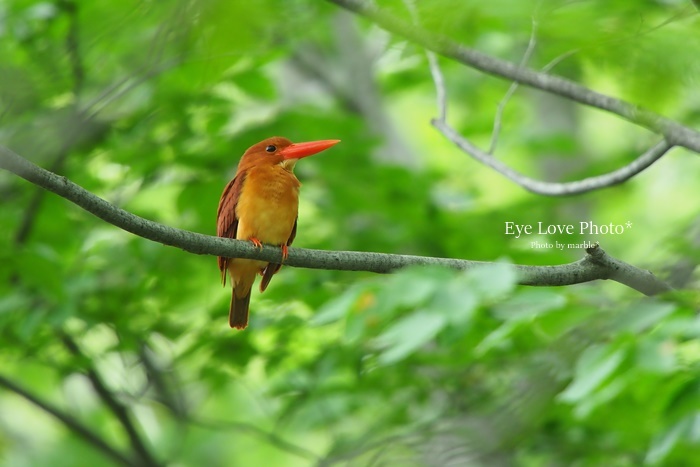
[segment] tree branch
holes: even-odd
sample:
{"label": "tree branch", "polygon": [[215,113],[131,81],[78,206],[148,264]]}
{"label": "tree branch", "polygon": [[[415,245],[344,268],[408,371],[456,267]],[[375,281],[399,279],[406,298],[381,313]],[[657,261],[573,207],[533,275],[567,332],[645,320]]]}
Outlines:
{"label": "tree branch", "polygon": [[481,150],[454,130],[448,123],[442,120],[436,119],[431,122],[443,135],[476,160],[490,167],[529,191],[546,196],[561,196],[579,194],[619,184],[627,180],[646,169],[674,147],[664,140],[653,146],[632,162],[620,168],[609,173],[572,182],[558,183],[541,181],[528,177],[513,169],[491,155]]}
{"label": "tree branch", "polygon": [[[648,150],[628,165],[606,174],[577,181],[562,183],[540,181],[521,174],[493,157],[500,131],[502,114],[505,106],[516,90],[520,82],[516,77],[498,106],[493,127],[491,142],[488,152],[484,152],[454,130],[447,122],[447,92],[444,78],[435,54],[430,48],[425,49],[432,78],[435,86],[438,111],[438,118],[432,121],[433,126],[440,131],[443,135],[476,160],[490,167],[524,188],[534,193],[549,196],[563,196],[583,193],[612,186],[623,182],[644,170],[674,147],[665,140]],[[533,16],[531,34],[526,51],[517,68],[518,72],[524,70],[534,50],[536,43],[537,22]],[[414,3],[410,0],[403,0],[416,27],[420,27],[420,20]],[[382,17],[386,15],[367,6],[362,13],[373,19],[377,16]],[[346,6],[358,2],[339,0],[334,2]],[[387,17],[397,22],[396,18]],[[485,60],[492,58],[484,56]],[[423,31],[426,36],[430,33]],[[369,15],[363,12],[370,11]]]}
{"label": "tree branch", "polygon": [[582,261],[588,261],[604,268],[608,273],[608,279],[624,284],[647,295],[654,295],[672,290],[669,285],[657,279],[650,271],[637,268],[629,264],[608,255],[596,244],[586,250],[588,256]]}
{"label": "tree branch", "polygon": [[[116,417],[124,429],[128,437],[133,450],[139,460],[139,465],[156,467],[161,465],[152,455],[142,440],[127,408],[120,402],[119,402],[106,385],[97,371],[89,365],[85,370],[85,374],[91,383],[95,391],[109,409]],[[74,340],[66,334],[62,334],[61,338],[64,344],[71,354],[85,361],[90,361],[82,352]]]}
{"label": "tree branch", "polygon": [[[490,148],[487,153],[479,149],[466,138],[457,133],[446,121],[447,93],[444,79],[441,70],[433,52],[426,50],[429,60],[429,66],[436,90],[436,98],[440,116],[432,121],[433,126],[441,132],[444,136],[477,161],[489,166],[507,178],[533,193],[549,196],[563,196],[577,194],[612,186],[625,181],[649,167],[673,147],[664,140],[644,153],[626,166],[606,174],[577,181],[562,183],[540,181],[526,176],[516,171],[493,157],[500,129],[503,109],[519,84],[517,81],[513,82],[498,106],[494,123]],[[533,27],[528,47],[519,66],[524,67],[529,59],[536,43],[536,23],[533,18]]]}
{"label": "tree branch", "polygon": [[166,407],[174,416],[179,422],[188,417],[188,408],[184,397],[182,393],[181,386],[175,378],[176,374],[173,368],[163,369],[154,356],[155,354],[148,344],[142,342],[139,346],[139,359],[143,365],[148,381],[149,385],[152,385],[156,394],[156,399]]}
{"label": "tree branch", "polygon": [[51,405],[13,382],[4,376],[0,374],[0,385],[8,390],[17,394],[59,420],[64,425],[84,440],[104,453],[104,454],[118,463],[127,466],[137,465],[124,454],[113,447],[87,427],[70,415]]}
{"label": "tree branch", "polygon": [[343,8],[364,16],[387,31],[402,36],[411,41],[444,56],[486,73],[569,99],[579,103],[613,113],[631,122],[661,135],[672,145],[682,146],[693,151],[700,153],[700,133],[679,123],[636,105],[589,89],[570,80],[525,68],[501,59],[495,58],[466,47],[441,35],[432,33],[400,19],[382,10],[365,0],[326,0]]}
{"label": "tree branch", "polygon": [[[134,234],[159,243],[180,248],[191,253],[261,260],[280,263],[282,259],[280,248],[267,245],[260,249],[253,246],[251,242],[209,236],[169,227],[140,217],[117,207],[91,193],[64,177],[59,176],[37,166],[6,148],[0,146],[0,167],[63,197],[105,221]],[[648,272],[640,270],[608,256],[601,249],[595,258],[590,254],[577,262],[555,266],[538,266],[516,265],[520,284],[538,286],[561,286],[587,282],[599,279],[609,279],[625,284],[647,295],[651,295],[670,290],[669,286]],[[285,265],[317,269],[363,271],[385,273],[411,265],[435,265],[459,269],[470,269],[490,263],[457,259],[347,251],[330,251],[294,248],[289,248],[289,258],[284,261]],[[625,275],[636,271],[634,279]]]}

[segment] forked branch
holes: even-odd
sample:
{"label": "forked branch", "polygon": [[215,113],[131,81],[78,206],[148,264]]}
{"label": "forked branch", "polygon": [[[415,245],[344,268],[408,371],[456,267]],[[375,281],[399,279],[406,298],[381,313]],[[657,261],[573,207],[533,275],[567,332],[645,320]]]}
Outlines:
{"label": "forked branch", "polygon": [[[438,117],[431,122],[444,136],[477,161],[493,169],[530,192],[547,196],[563,196],[579,194],[616,185],[625,181],[643,171],[663,156],[679,142],[671,143],[668,135],[662,128],[661,122],[675,125],[679,124],[620,100],[600,94],[564,79],[530,70],[526,66],[536,43],[536,21],[533,19],[533,27],[527,49],[521,62],[517,65],[484,55],[421,29],[415,6],[408,0],[404,1],[413,19],[412,29],[406,29],[408,24],[363,1],[357,0],[329,0],[334,3],[363,15],[389,31],[399,34],[425,47],[431,74],[436,90]],[[542,181],[521,174],[493,156],[500,129],[501,114],[504,106],[521,83],[572,99],[577,102],[612,112],[663,135],[665,139],[653,146],[627,165],[608,173],[576,181],[559,183]],[[489,151],[483,151],[451,127],[447,121],[447,88],[435,53],[447,56],[479,70],[514,80],[498,107]],[[700,134],[696,134],[688,141],[691,146],[700,141]],[[652,120],[657,124],[648,126]]]}
{"label": "forked branch", "polygon": [[332,3],[363,16],[389,32],[403,37],[431,51],[488,74],[569,99],[575,102],[609,112],[660,135],[671,145],[681,146],[700,154],[700,133],[675,121],[632,103],[594,91],[579,84],[561,77],[540,72],[487,55],[458,43],[445,36],[428,31],[379,8],[372,2],[365,0],[326,0]]}

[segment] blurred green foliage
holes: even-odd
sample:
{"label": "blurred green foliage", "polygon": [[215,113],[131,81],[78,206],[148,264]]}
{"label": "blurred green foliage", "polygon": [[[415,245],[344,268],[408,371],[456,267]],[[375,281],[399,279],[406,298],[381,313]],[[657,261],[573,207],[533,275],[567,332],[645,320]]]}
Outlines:
{"label": "blurred green foliage", "polygon": [[[0,143],[134,213],[179,228],[213,234],[217,201],[245,148],[267,136],[282,135],[298,141],[338,137],[344,143],[296,167],[303,186],[296,246],[427,255],[495,261],[492,266],[464,273],[432,268],[411,268],[387,276],[284,268],[264,295],[253,293],[251,326],[245,332],[230,331],[225,320],[230,293],[221,289],[215,260],[154,244],[119,230],[6,172],[0,175],[0,374],[76,418],[119,450],[131,449],[124,428],[85,376],[97,370],[113,397],[131,411],[140,434],[159,461],[176,465],[694,465],[700,445],[700,325],[694,268],[700,258],[697,196],[698,156],[679,149],[624,185],[574,198],[546,199],[528,193],[465,156],[430,127],[436,97],[423,51],[325,2],[307,0],[240,2],[217,0],[185,2],[8,0],[0,5]],[[698,12],[690,2],[678,0],[505,1],[417,1],[421,24],[489,54],[519,63],[536,24],[536,43],[530,66],[539,70],[555,61],[554,72],[592,88],[643,105],[693,127],[700,127]],[[519,89],[505,108],[496,155],[516,169],[545,180],[572,180],[603,173],[628,163],[658,139],[618,119],[529,89]],[[108,465],[112,461],[50,416],[11,392],[0,390],[0,465]],[[608,253],[670,279],[680,290],[667,297],[648,299],[616,283],[596,283],[558,289],[517,287],[509,262],[555,265],[579,259],[581,249],[532,248],[534,243],[600,241]],[[485,148],[489,145],[496,109],[510,84],[441,60],[449,91],[451,123]],[[590,220],[600,225],[632,223],[622,235],[505,235],[505,224],[577,224]],[[376,2],[400,17],[410,17],[402,0]],[[67,349],[66,340],[77,342],[82,356]]]}

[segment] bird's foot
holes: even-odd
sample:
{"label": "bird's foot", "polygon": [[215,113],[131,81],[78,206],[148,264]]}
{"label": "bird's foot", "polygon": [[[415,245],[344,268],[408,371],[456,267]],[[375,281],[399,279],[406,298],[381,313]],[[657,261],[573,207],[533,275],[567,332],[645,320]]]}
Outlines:
{"label": "bird's foot", "polygon": [[255,237],[250,237],[249,239],[253,244],[256,248],[262,248],[263,246],[262,242],[260,242],[260,240]]}
{"label": "bird's foot", "polygon": [[288,257],[288,247],[286,244],[282,244],[284,245],[281,245],[282,255],[282,259],[283,261],[287,259]]}

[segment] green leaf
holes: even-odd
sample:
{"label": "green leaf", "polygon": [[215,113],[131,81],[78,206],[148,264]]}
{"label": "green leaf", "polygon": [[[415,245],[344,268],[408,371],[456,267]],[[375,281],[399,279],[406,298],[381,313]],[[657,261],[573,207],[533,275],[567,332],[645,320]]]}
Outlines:
{"label": "green leaf", "polygon": [[386,347],[379,356],[378,361],[382,364],[388,365],[402,360],[432,339],[440,332],[446,324],[446,320],[443,315],[432,313],[425,311],[419,311],[403,318],[378,337],[378,342],[382,345]]}
{"label": "green leaf", "polygon": [[487,335],[475,348],[474,350],[477,355],[483,355],[498,347],[504,347],[506,343],[506,339],[511,335],[518,326],[518,323],[514,321],[510,321],[503,324],[495,330]]}
{"label": "green leaf", "polygon": [[565,305],[566,300],[563,295],[549,290],[539,289],[525,289],[501,303],[495,305],[492,312],[496,317],[505,321],[502,325],[487,335],[475,348],[476,353],[482,355],[497,347],[503,347],[507,344],[506,340],[521,326],[525,326],[541,315],[559,309]]}
{"label": "green leaf", "polygon": [[25,310],[30,308],[31,303],[30,299],[27,295],[23,295],[19,293],[12,293],[2,297],[0,297],[0,314],[10,313],[17,312],[21,310]]}
{"label": "green leaf", "polygon": [[620,330],[635,333],[639,333],[657,324],[670,315],[677,309],[677,305],[668,302],[664,302],[657,299],[645,299],[633,304],[622,310],[615,322],[616,328]]}
{"label": "green leaf", "polygon": [[622,349],[615,349],[609,345],[596,345],[586,348],[577,361],[573,382],[559,395],[559,399],[566,402],[579,402],[601,386],[606,379],[608,379],[624,360],[626,352]]}
{"label": "green leaf", "polygon": [[700,379],[692,379],[688,381],[683,382],[669,401],[666,410],[668,418],[677,419],[689,413],[700,412]]}
{"label": "green leaf", "polygon": [[438,289],[427,307],[437,313],[443,314],[450,323],[456,326],[465,326],[470,322],[479,306],[479,297],[475,291],[471,282],[467,276],[460,274],[445,282],[445,285]]}
{"label": "green leaf", "polygon": [[665,340],[653,339],[645,339],[638,342],[636,352],[636,361],[638,366],[642,369],[649,372],[661,374],[670,374],[677,368],[676,356],[672,349]]}
{"label": "green leaf", "polygon": [[493,314],[497,317],[503,320],[526,321],[530,320],[544,313],[560,309],[566,304],[566,298],[561,294],[551,290],[541,289],[525,289],[501,303],[494,306],[493,310]]}
{"label": "green leaf", "polygon": [[424,304],[429,297],[451,279],[455,275],[454,271],[446,268],[430,266],[418,266],[403,269],[390,276],[380,279],[381,287],[377,294],[376,308],[382,313],[391,312],[398,308],[416,308]]}
{"label": "green leaf", "polygon": [[317,313],[309,320],[309,325],[314,326],[319,326],[331,323],[340,320],[343,316],[347,315],[351,308],[356,302],[358,298],[364,291],[363,287],[356,286],[348,288],[344,293],[334,299],[329,301],[321,307]]}
{"label": "green leaf", "polygon": [[677,444],[683,439],[689,436],[692,430],[696,430],[700,423],[700,415],[695,414],[682,419],[654,438],[645,458],[645,463],[650,464],[656,464],[664,460]]}
{"label": "green leaf", "polygon": [[467,272],[474,289],[484,300],[492,300],[500,298],[514,290],[517,283],[517,272],[514,266],[511,264],[501,262],[497,263],[481,266]]}

